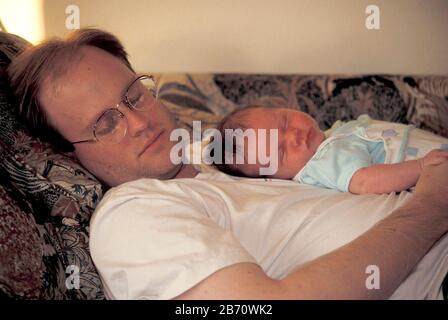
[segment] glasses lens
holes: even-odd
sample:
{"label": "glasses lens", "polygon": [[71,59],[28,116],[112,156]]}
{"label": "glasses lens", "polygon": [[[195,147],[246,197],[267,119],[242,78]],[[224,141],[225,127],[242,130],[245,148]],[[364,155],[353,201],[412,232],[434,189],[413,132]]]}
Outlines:
{"label": "glasses lens", "polygon": [[107,143],[114,144],[119,143],[123,139],[126,134],[127,128],[127,123],[124,114],[117,110],[113,109],[107,111],[101,116],[96,125],[94,132],[95,136],[99,141]]}
{"label": "glasses lens", "polygon": [[151,106],[156,102],[157,98],[157,86],[153,78],[148,76],[144,76],[133,82],[129,88],[127,92],[125,97],[127,102],[129,106],[135,109],[145,109]]}

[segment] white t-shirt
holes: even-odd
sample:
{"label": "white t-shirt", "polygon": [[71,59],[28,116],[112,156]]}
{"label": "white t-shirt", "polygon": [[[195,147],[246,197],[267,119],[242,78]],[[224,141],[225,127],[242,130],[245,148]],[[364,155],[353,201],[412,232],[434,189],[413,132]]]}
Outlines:
{"label": "white t-shirt", "polygon": [[[163,181],[152,179],[143,179],[127,183],[109,190],[97,208],[91,220],[90,245],[92,257],[102,278],[107,298],[121,299],[171,299],[186,291],[219,269],[240,262],[257,262],[269,277],[281,279],[299,266],[339,247],[356,238],[409,199],[412,195],[406,192],[397,195],[353,195],[333,190],[298,184],[292,181],[237,178],[218,172],[200,174],[194,178]],[[444,276],[448,271],[448,237],[444,237],[425,257],[406,281],[398,289],[391,298],[409,299],[441,298],[440,286]]]}

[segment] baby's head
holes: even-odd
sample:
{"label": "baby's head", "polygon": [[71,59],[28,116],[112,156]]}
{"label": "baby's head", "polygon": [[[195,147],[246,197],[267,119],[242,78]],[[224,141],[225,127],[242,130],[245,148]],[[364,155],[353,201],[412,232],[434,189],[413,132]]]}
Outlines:
{"label": "baby's head", "polygon": [[[261,177],[260,168],[268,168],[270,163],[266,163],[266,159],[277,162],[276,170],[269,177],[281,179],[292,179],[311,158],[325,138],[323,131],[319,129],[317,122],[306,113],[286,108],[271,108],[255,106],[250,106],[233,112],[223,120],[219,126],[220,133],[223,138],[222,150],[224,161],[216,166],[222,171],[234,175],[252,177]],[[244,134],[244,140],[233,137],[227,142],[225,136],[230,137],[228,129],[235,130],[240,129]],[[238,156],[245,160],[243,164],[237,164],[236,161]],[[226,143],[232,143],[233,148],[225,149]],[[275,139],[275,132],[271,129],[276,129],[278,139]],[[264,132],[258,129],[266,129]],[[243,141],[242,145],[238,141]]]}

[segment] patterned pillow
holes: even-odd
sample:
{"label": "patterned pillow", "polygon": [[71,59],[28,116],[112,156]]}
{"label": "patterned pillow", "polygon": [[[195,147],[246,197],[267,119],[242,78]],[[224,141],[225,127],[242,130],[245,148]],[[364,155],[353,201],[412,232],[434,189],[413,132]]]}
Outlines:
{"label": "patterned pillow", "polygon": [[[0,149],[2,156],[0,164],[9,174],[12,183],[25,197],[31,201],[41,219],[48,217],[60,218],[65,225],[78,225],[88,222],[95,207],[103,193],[103,186],[90,173],[83,169],[71,154],[62,154],[55,152],[49,144],[28,135],[26,128],[17,119],[14,112],[14,104],[11,98],[7,80],[4,73],[0,78]],[[4,33],[0,33],[0,52],[2,56],[2,70],[9,64],[9,60],[26,46],[25,41]]]}
{"label": "patterned pillow", "polygon": [[225,100],[211,83],[211,75],[207,74],[200,75],[178,74],[156,74],[157,81],[159,85],[159,95],[163,103],[175,117],[179,126],[192,132],[192,120],[201,121],[201,132],[208,128],[216,127],[224,114],[234,109],[234,105],[230,102]]}
{"label": "patterned pillow", "polygon": [[[1,180],[0,191],[0,260],[2,264],[0,271],[0,291],[9,298],[22,299],[104,299],[99,278],[88,254],[87,230],[74,227],[60,226],[49,221],[38,223],[34,218],[32,206],[13,189],[9,187],[7,182]],[[0,177],[4,178],[3,171]]]}
{"label": "patterned pillow", "polygon": [[[20,209],[17,204],[10,196],[11,191],[6,189],[4,186],[0,186],[0,259],[2,266],[0,269],[0,288],[7,295],[11,297],[38,298],[41,296],[41,280],[44,266],[42,258],[43,252],[43,246],[39,231],[32,215],[25,212]],[[60,270],[62,265],[58,263],[56,268]],[[53,248],[53,246],[48,246],[48,248]]]}
{"label": "patterned pillow", "polygon": [[[28,135],[26,129],[15,116],[14,104],[6,76],[5,70],[11,59],[28,45],[25,41],[12,35],[0,32],[0,175],[2,179],[0,194],[1,209],[0,238],[2,253],[2,264],[7,261],[8,267],[3,268],[0,277],[0,287],[7,296],[19,298],[74,299],[103,299],[102,285],[90,255],[88,241],[90,216],[103,194],[103,186],[89,173],[78,164],[72,155],[61,154],[54,151],[48,144]],[[73,272],[73,276],[80,281],[67,285],[68,272]],[[21,211],[14,204],[27,204],[28,210]]]}

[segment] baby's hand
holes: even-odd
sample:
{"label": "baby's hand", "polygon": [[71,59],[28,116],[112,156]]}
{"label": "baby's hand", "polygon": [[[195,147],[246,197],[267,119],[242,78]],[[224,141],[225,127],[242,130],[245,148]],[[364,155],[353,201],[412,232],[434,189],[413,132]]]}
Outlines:
{"label": "baby's hand", "polygon": [[422,169],[427,166],[436,165],[437,165],[445,161],[448,161],[448,150],[434,149],[427,154],[423,157],[419,159],[420,164]]}

